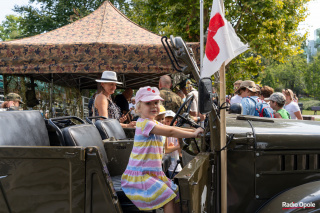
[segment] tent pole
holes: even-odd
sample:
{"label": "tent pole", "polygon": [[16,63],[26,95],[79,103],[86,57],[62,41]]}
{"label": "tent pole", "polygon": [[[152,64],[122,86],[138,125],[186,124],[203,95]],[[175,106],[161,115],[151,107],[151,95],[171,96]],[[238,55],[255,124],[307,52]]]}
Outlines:
{"label": "tent pole", "polygon": [[203,62],[204,46],[204,32],[203,28],[204,24],[203,17],[203,0],[200,0],[200,73],[201,73],[203,66]]}
{"label": "tent pole", "polygon": [[53,90],[53,75],[51,72],[50,81],[50,90],[49,105],[49,112],[50,116],[48,117],[53,118],[53,106],[52,102]]}
{"label": "tent pole", "polygon": [[9,90],[8,79],[7,81],[8,75],[6,74],[1,75],[3,76],[3,81],[4,91],[4,95],[7,95]]}
{"label": "tent pole", "polygon": [[[221,213],[226,213],[227,211],[227,152],[226,147],[223,151],[222,149],[220,154],[221,160]],[[220,128],[220,149],[224,148],[226,145],[226,109],[221,109],[220,112],[220,119],[221,123]],[[226,101],[226,92],[225,71],[225,61],[220,68],[220,105],[223,106],[223,105]]]}

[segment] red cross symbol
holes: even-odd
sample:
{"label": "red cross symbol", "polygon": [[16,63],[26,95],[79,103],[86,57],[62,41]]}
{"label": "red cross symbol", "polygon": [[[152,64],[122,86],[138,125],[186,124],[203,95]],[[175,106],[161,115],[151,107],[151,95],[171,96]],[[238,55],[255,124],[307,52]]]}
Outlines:
{"label": "red cross symbol", "polygon": [[207,40],[205,53],[209,61],[213,61],[218,55],[220,51],[220,49],[217,43],[213,38],[217,32],[219,28],[223,27],[225,24],[221,15],[219,14],[221,13],[216,13],[210,20],[208,34]]}

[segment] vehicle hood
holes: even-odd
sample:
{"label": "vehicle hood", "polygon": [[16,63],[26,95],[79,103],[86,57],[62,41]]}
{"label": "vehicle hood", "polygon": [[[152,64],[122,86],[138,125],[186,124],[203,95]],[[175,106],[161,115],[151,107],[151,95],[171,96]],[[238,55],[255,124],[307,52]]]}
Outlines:
{"label": "vehicle hood", "polygon": [[227,134],[229,135],[233,134],[237,137],[243,137],[251,133],[255,137],[256,148],[261,149],[320,149],[320,122],[316,121],[307,121],[287,119],[266,118],[262,118],[251,116],[228,115],[226,123],[227,123]]}

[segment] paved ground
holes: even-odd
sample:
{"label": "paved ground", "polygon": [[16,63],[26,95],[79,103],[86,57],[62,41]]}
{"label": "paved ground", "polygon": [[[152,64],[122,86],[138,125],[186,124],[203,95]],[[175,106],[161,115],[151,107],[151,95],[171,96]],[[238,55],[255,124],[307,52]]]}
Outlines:
{"label": "paved ground", "polygon": [[314,117],[316,119],[320,119],[320,114],[316,115],[303,115],[304,118],[304,116],[307,117]]}

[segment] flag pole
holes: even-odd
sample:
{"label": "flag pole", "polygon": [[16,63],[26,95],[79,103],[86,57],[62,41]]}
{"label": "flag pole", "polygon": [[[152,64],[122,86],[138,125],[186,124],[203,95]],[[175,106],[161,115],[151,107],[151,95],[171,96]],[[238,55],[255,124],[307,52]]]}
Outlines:
{"label": "flag pole", "polygon": [[[227,213],[227,150],[225,149],[221,151],[220,155],[221,159],[221,207],[221,213]],[[226,145],[226,109],[221,109],[220,112],[220,149],[224,148]],[[226,102],[226,91],[225,70],[225,63],[224,61],[220,69],[220,105],[224,105],[222,104]]]}
{"label": "flag pole", "polygon": [[200,0],[200,74],[203,68],[204,46],[204,32],[203,27],[204,23],[203,14],[203,0]]}

